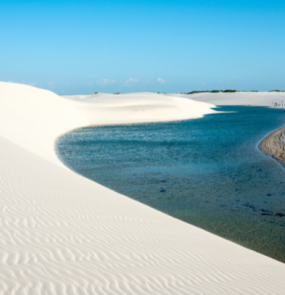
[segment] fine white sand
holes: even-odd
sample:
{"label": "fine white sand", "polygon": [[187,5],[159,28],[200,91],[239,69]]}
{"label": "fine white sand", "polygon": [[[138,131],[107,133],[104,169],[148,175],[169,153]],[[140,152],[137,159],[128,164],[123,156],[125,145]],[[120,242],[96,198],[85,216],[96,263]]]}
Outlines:
{"label": "fine white sand", "polygon": [[90,124],[101,125],[111,124],[153,122],[158,122],[176,120],[182,120],[192,118],[199,118],[206,114],[212,113],[216,112],[210,109],[216,107],[212,104],[202,102],[198,103],[194,100],[176,97],[174,96],[151,93],[130,93],[128,94],[121,94],[117,95],[111,94],[82,95],[66,96],[65,97],[72,101],[78,110],[85,115]]}
{"label": "fine white sand", "polygon": [[183,94],[177,94],[178,97],[185,97],[197,101],[205,102],[217,105],[233,105],[256,106],[268,106],[272,107],[274,103],[280,104],[283,102],[285,108],[285,92],[238,92],[236,93],[203,93],[187,95]]}
{"label": "fine white sand", "polygon": [[[53,145],[57,136],[71,129],[90,124],[112,124],[124,122],[132,122],[128,116],[137,121],[135,113],[144,121],[162,121],[195,117],[211,112],[211,105],[192,102],[177,98],[162,99],[152,94],[146,95],[148,102],[145,104],[144,94],[134,94],[115,97],[108,95],[106,102],[101,94],[92,102],[85,98],[81,103],[78,98],[69,100],[47,91],[28,86],[0,82],[0,207],[1,228],[0,233],[0,294],[160,294],[284,294],[285,284],[285,265],[279,262],[220,238],[207,232],[161,213],[78,175],[61,165],[54,154]],[[93,103],[91,113],[86,106]],[[98,97],[98,110],[95,102]]]}

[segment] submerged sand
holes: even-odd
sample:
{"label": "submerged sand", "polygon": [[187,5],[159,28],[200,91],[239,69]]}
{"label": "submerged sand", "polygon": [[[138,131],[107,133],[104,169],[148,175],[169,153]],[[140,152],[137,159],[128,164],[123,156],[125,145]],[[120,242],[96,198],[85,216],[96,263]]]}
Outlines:
{"label": "submerged sand", "polygon": [[285,265],[282,263],[218,237],[194,226],[173,218],[115,192],[72,172],[61,164],[54,153],[54,142],[59,135],[75,128],[97,124],[113,124],[137,122],[150,122],[196,118],[212,112],[213,105],[175,97],[164,99],[160,96],[151,94],[136,94],[121,96],[110,96],[105,100],[102,95],[85,101],[63,98],[51,92],[24,85],[0,82],[0,244],[0,294],[63,294],[70,295],[77,294],[264,294],[284,294],[285,284]]}

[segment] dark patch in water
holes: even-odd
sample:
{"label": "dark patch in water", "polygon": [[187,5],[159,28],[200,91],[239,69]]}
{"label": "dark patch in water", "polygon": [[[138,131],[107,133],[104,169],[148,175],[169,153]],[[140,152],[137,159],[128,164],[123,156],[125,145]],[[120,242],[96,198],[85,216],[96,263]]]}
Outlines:
{"label": "dark patch in water", "polygon": [[272,214],[268,213],[261,213],[261,215],[266,216],[274,216]]}
{"label": "dark patch in water", "polygon": [[267,213],[274,214],[268,210],[264,209],[262,209],[259,211],[266,213]]}

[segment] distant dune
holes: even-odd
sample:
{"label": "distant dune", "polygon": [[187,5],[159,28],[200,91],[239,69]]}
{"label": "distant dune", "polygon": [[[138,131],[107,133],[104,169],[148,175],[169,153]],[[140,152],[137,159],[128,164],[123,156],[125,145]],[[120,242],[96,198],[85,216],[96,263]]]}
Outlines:
{"label": "distant dune", "polygon": [[233,105],[256,106],[273,106],[273,103],[281,104],[283,102],[285,108],[285,92],[238,92],[236,93],[202,93],[189,95],[181,94],[177,94],[177,96],[182,97],[188,98],[192,99],[196,101],[200,101],[210,103],[216,105]]}
{"label": "distant dune", "polygon": [[[91,294],[266,294],[284,294],[285,284],[285,265],[164,214],[106,188],[74,173],[62,165],[54,153],[54,142],[58,136],[72,129],[93,124],[116,124],[138,122],[151,122],[197,118],[213,112],[214,104],[202,103],[181,97],[152,94],[101,95],[62,97],[51,92],[24,85],[0,82],[0,206],[1,234],[0,261],[0,294],[64,294],[68,295]],[[250,96],[244,95],[243,100],[251,100]]]}
{"label": "distant dune", "polygon": [[88,120],[90,124],[101,125],[152,122],[157,122],[177,120],[182,120],[202,117],[203,115],[216,112],[210,108],[215,108],[215,105],[197,101],[187,98],[173,96],[153,93],[129,93],[127,94],[103,94],[85,95],[63,96],[73,102],[76,107]]}

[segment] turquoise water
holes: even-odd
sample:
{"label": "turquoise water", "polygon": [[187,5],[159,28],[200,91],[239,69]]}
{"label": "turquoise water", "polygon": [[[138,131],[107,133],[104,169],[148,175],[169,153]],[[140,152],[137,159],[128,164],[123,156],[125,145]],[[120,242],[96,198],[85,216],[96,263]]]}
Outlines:
{"label": "turquoise water", "polygon": [[257,148],[258,142],[269,132],[285,124],[285,110],[260,107],[236,107],[228,106],[217,109],[226,113],[208,115],[200,119],[179,122],[82,128],[61,136],[57,142],[57,153],[62,162],[76,172],[125,195],[175,217],[266,255],[285,262],[285,169],[274,160],[262,154]]}

